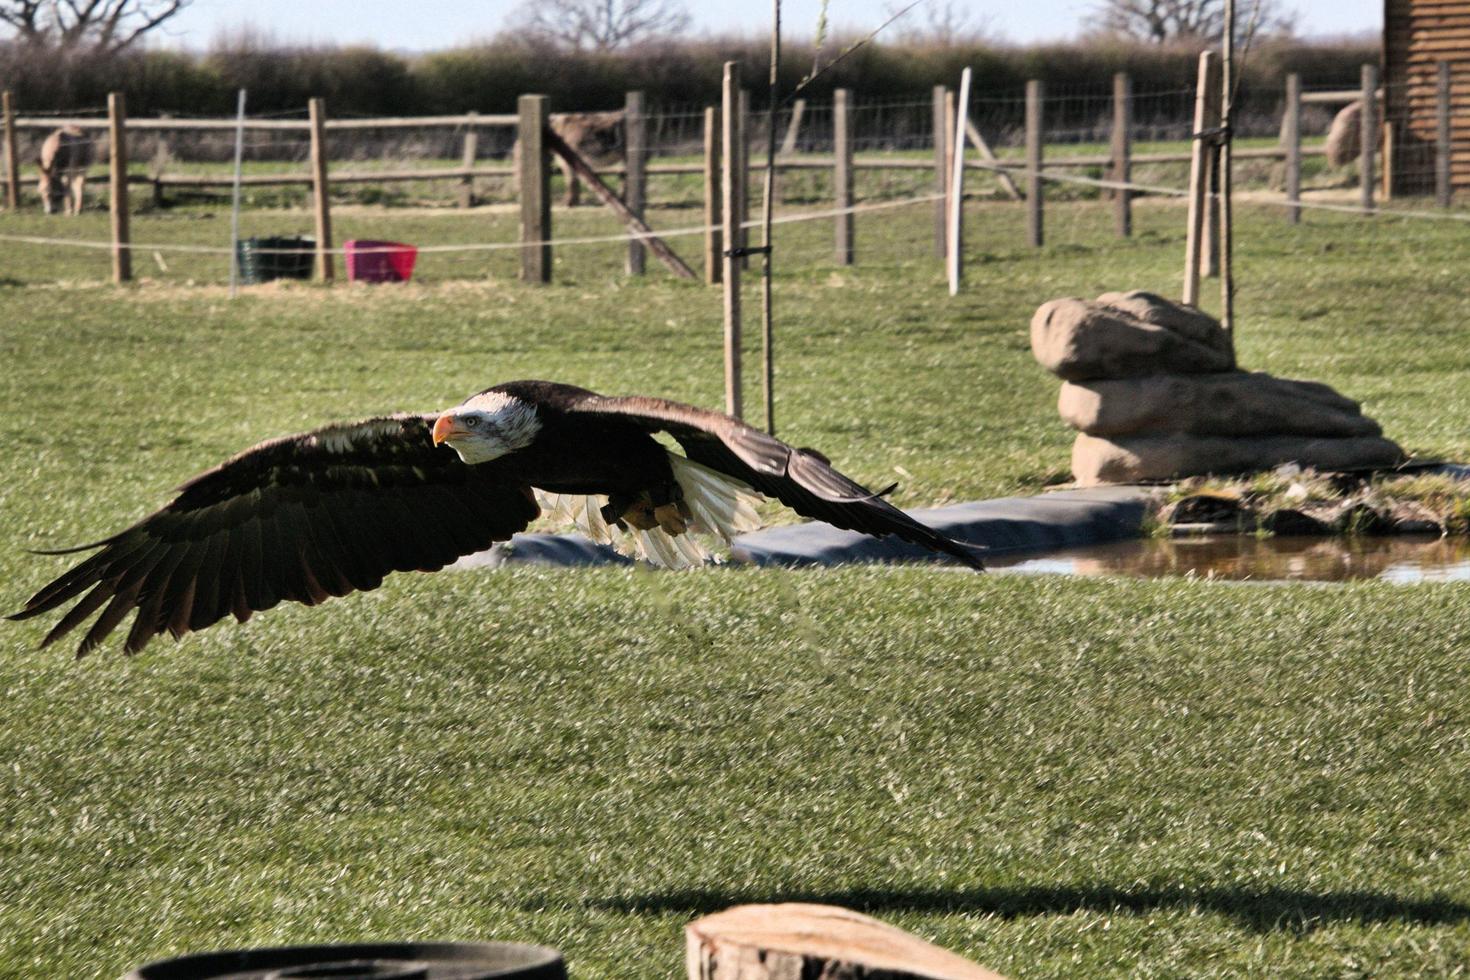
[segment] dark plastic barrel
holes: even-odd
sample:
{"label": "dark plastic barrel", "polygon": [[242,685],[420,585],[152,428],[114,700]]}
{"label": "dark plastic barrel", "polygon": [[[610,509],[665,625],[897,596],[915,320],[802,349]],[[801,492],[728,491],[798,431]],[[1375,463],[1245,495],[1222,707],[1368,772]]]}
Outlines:
{"label": "dark plastic barrel", "polygon": [[192,954],[143,966],[128,974],[123,980],[304,980],[308,978],[331,978],[335,980],[566,980],[566,971],[560,953],[548,947],[518,943],[490,942],[482,943],[382,943],[263,948]]}
{"label": "dark plastic barrel", "polygon": [[236,248],[240,278],[244,284],[256,284],[283,278],[310,279],[315,259],[315,240],[308,237],[277,237],[248,238],[238,241]]}

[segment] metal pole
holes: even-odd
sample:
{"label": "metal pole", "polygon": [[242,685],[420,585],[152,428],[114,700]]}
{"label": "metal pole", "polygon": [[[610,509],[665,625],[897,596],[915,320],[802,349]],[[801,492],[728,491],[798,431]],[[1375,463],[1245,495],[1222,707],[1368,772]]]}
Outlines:
{"label": "metal pole", "polygon": [[949,295],[957,295],[962,275],[962,220],[964,151],[966,142],[964,124],[968,116],[968,104],[972,73],[968,66],[962,73],[955,118],[950,194],[949,232],[948,236],[949,256]]}
{"label": "metal pole", "polygon": [[232,199],[229,294],[232,299],[236,296],[239,274],[239,218],[240,210],[244,127],[247,93],[246,89],[242,88],[238,91],[234,170],[234,178]]}

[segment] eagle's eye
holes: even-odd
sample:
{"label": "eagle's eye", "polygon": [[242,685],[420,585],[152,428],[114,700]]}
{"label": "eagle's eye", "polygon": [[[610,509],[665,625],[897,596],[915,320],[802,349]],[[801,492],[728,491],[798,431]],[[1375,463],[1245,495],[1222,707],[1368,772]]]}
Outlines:
{"label": "eagle's eye", "polygon": [[471,428],[475,428],[479,426],[481,419],[476,416],[469,416],[464,419],[466,427]]}

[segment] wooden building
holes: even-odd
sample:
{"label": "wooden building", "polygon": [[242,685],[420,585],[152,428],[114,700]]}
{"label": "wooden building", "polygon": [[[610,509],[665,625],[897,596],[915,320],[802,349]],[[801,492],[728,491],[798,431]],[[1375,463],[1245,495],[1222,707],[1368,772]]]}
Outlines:
{"label": "wooden building", "polygon": [[1440,62],[1449,64],[1450,191],[1462,194],[1470,190],[1470,0],[1385,0],[1383,52],[1383,120],[1389,125],[1387,130],[1393,193],[1434,193],[1436,188],[1436,145],[1440,122]]}

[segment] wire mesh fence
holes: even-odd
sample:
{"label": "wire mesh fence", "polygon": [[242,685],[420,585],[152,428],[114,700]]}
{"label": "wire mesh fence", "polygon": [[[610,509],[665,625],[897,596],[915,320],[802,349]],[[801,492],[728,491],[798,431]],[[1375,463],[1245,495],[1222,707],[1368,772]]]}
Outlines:
{"label": "wire mesh fence", "polygon": [[[504,117],[336,121],[324,140],[336,242],[357,238],[414,242],[421,250],[418,278],[514,278],[520,240],[514,127]],[[134,260],[140,275],[182,283],[226,280],[231,247],[220,216],[229,203],[236,138],[232,119],[152,121],[127,129]],[[916,260],[933,256],[938,151],[949,134],[936,131],[933,101],[865,100],[851,105],[850,120],[857,263]],[[831,104],[783,105],[770,125],[757,104],[750,115],[749,214],[759,214],[765,142],[773,134],[779,151],[775,187],[780,263],[794,271],[831,264],[836,132]],[[1112,160],[1116,106],[1111,84],[1046,92],[1040,116],[1049,243],[1087,236],[1119,189]],[[1,274],[17,282],[105,276],[108,139],[97,109],[68,115],[97,150],[84,215],[67,223],[35,215],[34,166],[22,166],[22,208],[0,218],[6,256]],[[646,219],[690,265],[698,265],[706,199],[706,108],[674,105],[646,113],[638,150],[647,163]],[[313,234],[311,140],[303,112],[251,116],[242,142],[242,237]],[[1024,241],[999,245],[989,234],[1015,226],[1018,191],[1024,194],[1025,93],[978,93],[969,106],[968,121],[996,162],[971,154],[965,192],[976,219],[965,247],[983,254]],[[1195,91],[1181,87],[1134,92],[1129,96],[1130,194],[1136,203],[1176,208],[1187,187]],[[581,207],[558,207],[550,233],[558,275],[600,274],[617,268],[626,249],[625,224],[587,194]],[[1300,172],[1309,215],[1356,209],[1348,196],[1359,183],[1357,158],[1336,166],[1320,151],[1341,105],[1314,99],[1303,104],[1299,120],[1307,153]],[[1277,115],[1236,121],[1235,185],[1247,206],[1278,210],[1284,202],[1283,108]],[[1400,122],[1378,157],[1395,162],[1385,186],[1432,183],[1436,162],[1423,148],[1423,125]],[[609,113],[594,162],[615,193],[621,193],[628,154],[623,116]],[[18,156],[33,161],[47,128],[23,125],[17,132]],[[1410,199],[1411,220],[1461,219],[1458,212],[1433,213],[1421,199]],[[569,178],[552,170],[552,199],[564,200]],[[1392,85],[1378,96],[1382,107],[1406,102]],[[1403,213],[1407,205],[1391,197],[1388,209]]]}

